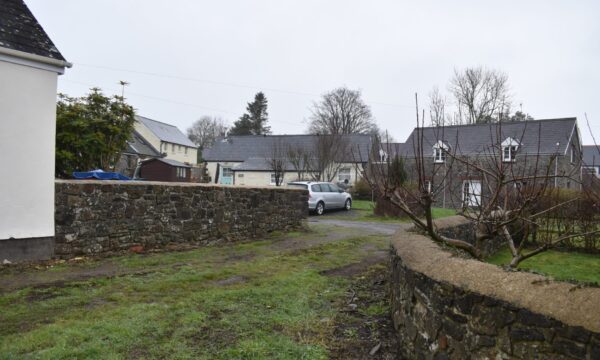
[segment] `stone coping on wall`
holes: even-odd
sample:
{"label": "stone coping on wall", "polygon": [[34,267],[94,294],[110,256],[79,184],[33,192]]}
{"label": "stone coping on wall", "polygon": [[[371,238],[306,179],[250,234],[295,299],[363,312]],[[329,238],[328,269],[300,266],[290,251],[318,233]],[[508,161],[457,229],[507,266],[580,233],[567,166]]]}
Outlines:
{"label": "stone coping on wall", "polygon": [[[498,266],[471,259],[462,258],[444,250],[429,238],[417,233],[400,230],[393,236],[392,245],[395,253],[407,268],[439,282],[446,283],[463,290],[503,301],[519,308],[525,308],[532,312],[547,316],[570,326],[579,326],[600,334],[600,288],[590,287],[582,287],[565,282],[555,281],[547,277],[526,272],[508,271]],[[446,225],[459,221],[459,219],[447,219]]]}
{"label": "stone coping on wall", "polygon": [[188,187],[200,187],[222,189],[234,189],[238,188],[247,189],[260,189],[275,190],[298,191],[305,191],[307,190],[295,187],[279,186],[261,186],[239,185],[230,185],[201,183],[179,182],[164,182],[154,181],[132,180],[106,180],[86,179],[82,180],[68,179],[55,179],[55,183],[60,184],[80,184],[103,185],[142,185],[155,186]]}

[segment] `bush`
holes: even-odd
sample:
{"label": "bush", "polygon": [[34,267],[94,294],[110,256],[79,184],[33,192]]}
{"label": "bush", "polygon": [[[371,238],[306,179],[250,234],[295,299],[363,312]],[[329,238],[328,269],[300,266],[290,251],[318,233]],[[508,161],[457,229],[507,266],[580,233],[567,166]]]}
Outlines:
{"label": "bush", "polygon": [[356,182],[352,188],[352,195],[354,199],[363,200],[371,200],[372,198],[372,190],[369,183],[364,179],[360,179],[360,180]]}

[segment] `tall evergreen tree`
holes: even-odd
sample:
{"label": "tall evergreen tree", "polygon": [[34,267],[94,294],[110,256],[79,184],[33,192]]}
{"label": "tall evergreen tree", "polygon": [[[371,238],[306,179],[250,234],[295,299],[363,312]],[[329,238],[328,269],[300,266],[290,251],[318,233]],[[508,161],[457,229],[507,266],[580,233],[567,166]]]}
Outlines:
{"label": "tall evergreen tree", "polygon": [[247,104],[246,113],[241,116],[238,121],[235,122],[228,134],[231,135],[258,135],[269,134],[271,133],[270,126],[267,126],[268,116],[267,108],[268,102],[266,97],[262,92],[258,92],[255,96],[254,101]]}

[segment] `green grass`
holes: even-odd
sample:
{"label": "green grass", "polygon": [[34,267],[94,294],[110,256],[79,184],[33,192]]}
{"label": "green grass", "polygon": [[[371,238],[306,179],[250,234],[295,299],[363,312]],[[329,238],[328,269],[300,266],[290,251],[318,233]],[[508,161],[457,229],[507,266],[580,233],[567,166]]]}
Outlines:
{"label": "green grass", "polygon": [[440,208],[432,208],[432,218],[437,219],[456,215],[456,210],[454,209]]}
{"label": "green grass", "polygon": [[[600,255],[588,254],[572,252],[565,252],[549,250],[525,260],[518,267],[522,269],[531,270],[553,277],[558,280],[573,280],[581,282],[594,282],[600,284]],[[511,255],[509,249],[503,249],[485,260],[493,264],[500,265],[506,265],[510,263]]]}
{"label": "green grass", "polygon": [[[339,220],[366,222],[396,223],[401,222],[410,222],[409,218],[401,218],[380,216],[374,215],[374,210],[375,204],[369,200],[353,200],[352,206],[355,216],[330,214],[327,218]],[[434,219],[436,219],[456,215],[456,210],[452,209],[438,208],[432,208],[432,214]]]}
{"label": "green grass", "polygon": [[[100,261],[110,261],[125,269],[156,269],[143,275],[130,275],[108,278],[104,277],[68,284],[62,287],[28,288],[0,295],[0,359],[32,358],[41,359],[99,358],[106,359],[148,358],[201,359],[326,359],[328,355],[327,342],[331,337],[331,320],[338,312],[334,305],[335,300],[343,296],[350,279],[320,275],[320,271],[359,261],[364,254],[360,249],[367,245],[385,250],[389,245],[388,237],[356,234],[356,229],[345,233],[346,237],[341,240],[294,250],[276,249],[278,237],[255,242],[219,247],[208,247],[189,251],[142,255],[128,255]],[[317,231],[291,234],[292,238],[311,240],[323,238],[331,229],[317,226]],[[61,271],[69,271],[73,265],[61,264]],[[98,266],[96,261],[77,266]]]}

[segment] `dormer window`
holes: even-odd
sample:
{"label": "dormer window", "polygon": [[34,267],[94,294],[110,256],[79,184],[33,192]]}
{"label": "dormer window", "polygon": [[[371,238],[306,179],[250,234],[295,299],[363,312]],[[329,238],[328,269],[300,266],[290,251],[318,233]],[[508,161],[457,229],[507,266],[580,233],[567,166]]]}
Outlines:
{"label": "dormer window", "polygon": [[520,144],[518,141],[509,137],[501,144],[502,150],[502,158],[503,162],[514,162],[515,160],[517,151]]}
{"label": "dormer window", "polygon": [[443,142],[442,141],[438,141],[433,147],[433,153],[434,163],[444,163],[446,159],[446,154],[448,150],[448,146]]}
{"label": "dormer window", "polygon": [[379,152],[379,161],[382,162],[386,162],[388,157],[387,151],[386,153],[383,149],[380,149]]}

